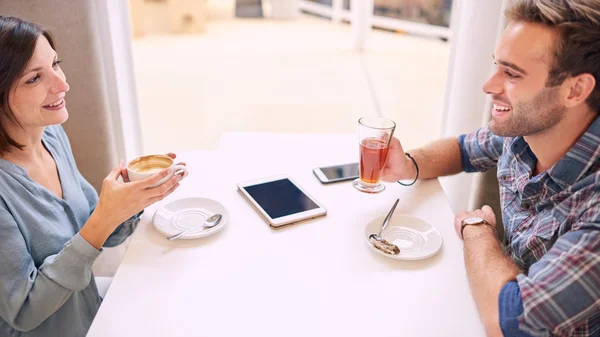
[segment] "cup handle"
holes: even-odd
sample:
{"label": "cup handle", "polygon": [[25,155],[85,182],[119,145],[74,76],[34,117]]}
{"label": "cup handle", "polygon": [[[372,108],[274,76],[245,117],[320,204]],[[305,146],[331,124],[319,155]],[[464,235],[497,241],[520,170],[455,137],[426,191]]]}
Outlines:
{"label": "cup handle", "polygon": [[188,176],[188,171],[186,166],[184,165],[174,165],[172,168],[174,173],[172,174],[181,174],[183,171],[183,176],[181,177],[181,181],[182,180]]}

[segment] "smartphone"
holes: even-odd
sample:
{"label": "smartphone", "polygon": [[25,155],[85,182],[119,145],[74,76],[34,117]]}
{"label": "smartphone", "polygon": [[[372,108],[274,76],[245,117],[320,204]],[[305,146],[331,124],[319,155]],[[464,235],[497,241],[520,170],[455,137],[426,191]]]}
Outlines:
{"label": "smartphone", "polygon": [[348,164],[337,165],[333,166],[321,167],[313,169],[313,172],[320,181],[325,184],[344,181],[353,180],[359,177],[359,163],[350,163]]}

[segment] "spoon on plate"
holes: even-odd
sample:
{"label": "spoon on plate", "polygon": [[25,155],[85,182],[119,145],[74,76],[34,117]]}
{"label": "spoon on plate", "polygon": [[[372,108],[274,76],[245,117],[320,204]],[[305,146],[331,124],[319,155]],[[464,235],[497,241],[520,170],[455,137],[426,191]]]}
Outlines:
{"label": "spoon on plate", "polygon": [[[201,227],[202,228],[206,229],[207,228],[211,228],[219,224],[222,218],[222,214],[217,213],[211,216],[205,220]],[[192,230],[197,229],[199,228],[197,227],[191,227],[179,233],[174,235],[167,238],[169,240],[174,240],[182,236]]]}
{"label": "spoon on plate", "polygon": [[399,199],[397,199],[390,210],[385,219],[378,234],[372,234],[369,236],[369,240],[374,247],[388,254],[392,255],[396,255],[400,253],[400,249],[394,244],[389,243],[389,242],[381,237],[381,234],[388,224],[399,201]]}

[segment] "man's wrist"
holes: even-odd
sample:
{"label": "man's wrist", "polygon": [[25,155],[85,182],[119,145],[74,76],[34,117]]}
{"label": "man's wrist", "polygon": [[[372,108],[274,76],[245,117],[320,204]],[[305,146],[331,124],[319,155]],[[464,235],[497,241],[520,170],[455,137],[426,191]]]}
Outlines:
{"label": "man's wrist", "polygon": [[417,168],[413,161],[408,155],[409,154],[405,154],[406,159],[407,161],[407,165],[409,168],[408,172],[409,171],[410,172],[406,178],[404,179],[409,179],[411,180],[415,178],[417,174]]}
{"label": "man's wrist", "polygon": [[417,168],[414,161],[408,155],[408,153],[405,153],[405,159],[406,161],[404,166],[404,170],[398,175],[398,179],[395,180],[407,180],[411,181],[415,180],[415,177],[417,177]]}
{"label": "man's wrist", "polygon": [[494,229],[491,225],[484,224],[480,225],[467,225],[463,228],[462,233],[464,241],[476,239],[483,237],[491,237],[496,238],[496,234]]}

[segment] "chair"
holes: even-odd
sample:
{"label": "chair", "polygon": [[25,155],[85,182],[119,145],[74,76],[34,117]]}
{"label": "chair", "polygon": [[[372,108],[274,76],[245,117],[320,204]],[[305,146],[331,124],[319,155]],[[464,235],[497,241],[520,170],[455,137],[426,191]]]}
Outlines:
{"label": "chair", "polygon": [[96,276],[95,279],[99,294],[102,298],[105,298],[107,292],[112,282],[113,278],[111,277],[100,276]]}

